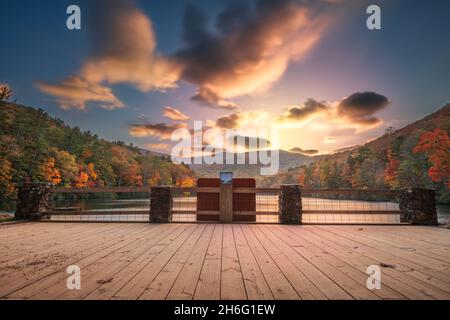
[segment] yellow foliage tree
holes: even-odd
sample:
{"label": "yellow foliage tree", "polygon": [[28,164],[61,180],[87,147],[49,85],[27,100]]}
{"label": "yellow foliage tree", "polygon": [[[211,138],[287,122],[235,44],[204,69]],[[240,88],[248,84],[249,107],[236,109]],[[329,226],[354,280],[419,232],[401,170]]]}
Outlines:
{"label": "yellow foliage tree", "polygon": [[42,166],[42,170],[45,182],[49,182],[58,185],[61,181],[61,175],[60,171],[55,165],[55,158],[51,157],[48,157]]}

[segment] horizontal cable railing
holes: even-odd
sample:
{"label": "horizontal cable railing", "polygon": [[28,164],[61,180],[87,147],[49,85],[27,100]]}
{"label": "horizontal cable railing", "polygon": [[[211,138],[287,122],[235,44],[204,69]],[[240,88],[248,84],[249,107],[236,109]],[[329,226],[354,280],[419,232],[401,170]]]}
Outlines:
{"label": "horizontal cable railing", "polygon": [[[113,222],[148,222],[150,217],[150,197],[151,187],[94,187],[92,188],[55,188],[51,190],[54,197],[54,206],[48,213],[49,221],[90,221]],[[393,190],[342,190],[320,189],[302,189],[302,224],[395,224],[400,223],[400,210],[398,202],[399,191]],[[171,213],[171,222],[182,222],[212,221],[208,218],[214,217],[218,220],[219,211],[217,207],[220,189],[216,187],[171,187],[173,199],[173,205]],[[239,202],[239,207],[252,208],[252,211],[234,211],[235,220],[245,222],[279,223],[279,198],[280,188],[233,188],[234,202]],[[197,202],[198,193],[211,195],[203,198],[202,211],[198,211]],[[254,203],[256,199],[256,208]]]}
{"label": "horizontal cable railing", "polygon": [[304,189],[302,192],[302,223],[321,224],[399,224],[401,211],[399,207],[398,200],[399,191],[393,190],[318,190]]}

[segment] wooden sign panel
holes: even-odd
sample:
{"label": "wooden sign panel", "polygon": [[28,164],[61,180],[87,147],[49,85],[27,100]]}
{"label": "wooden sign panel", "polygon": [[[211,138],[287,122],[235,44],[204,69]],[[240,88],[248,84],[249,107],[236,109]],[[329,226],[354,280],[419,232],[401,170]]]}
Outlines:
{"label": "wooden sign panel", "polygon": [[[233,191],[233,213],[234,211],[233,221],[239,221],[252,222],[256,221],[256,193],[239,193]],[[220,221],[220,192],[215,193],[199,192],[197,194],[197,221]],[[238,188],[256,188],[256,183],[255,179],[241,179],[233,179],[233,189]],[[203,178],[198,179],[197,186],[200,188],[205,187],[220,188],[220,179],[214,178]]]}
{"label": "wooden sign panel", "polygon": [[[233,221],[256,222],[256,193],[241,193],[233,192],[233,212],[235,213]],[[256,183],[255,179],[233,179],[233,188],[256,188]]]}
{"label": "wooden sign panel", "polygon": [[[219,221],[219,213],[220,207],[219,192],[215,193],[207,193],[197,192],[197,221]],[[215,187],[220,188],[220,179],[212,178],[200,178],[197,182],[197,187]]]}

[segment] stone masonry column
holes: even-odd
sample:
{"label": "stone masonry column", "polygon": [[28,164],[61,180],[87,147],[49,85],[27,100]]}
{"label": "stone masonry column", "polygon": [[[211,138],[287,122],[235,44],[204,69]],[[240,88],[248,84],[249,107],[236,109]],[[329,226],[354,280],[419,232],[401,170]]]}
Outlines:
{"label": "stone masonry column", "polygon": [[399,201],[401,213],[401,222],[407,223],[411,223],[415,225],[438,225],[435,191],[430,189],[408,188],[401,192]]}
{"label": "stone masonry column", "polygon": [[172,217],[173,198],[172,189],[169,187],[151,187],[150,212],[150,223],[169,223]]}
{"label": "stone masonry column", "polygon": [[46,212],[50,210],[52,204],[51,189],[54,186],[50,183],[26,183],[19,187],[15,215],[15,219],[40,220],[46,216]]}
{"label": "stone masonry column", "polygon": [[280,190],[279,199],[279,219],[280,223],[285,224],[301,224],[302,209],[301,188],[299,185],[282,185]]}

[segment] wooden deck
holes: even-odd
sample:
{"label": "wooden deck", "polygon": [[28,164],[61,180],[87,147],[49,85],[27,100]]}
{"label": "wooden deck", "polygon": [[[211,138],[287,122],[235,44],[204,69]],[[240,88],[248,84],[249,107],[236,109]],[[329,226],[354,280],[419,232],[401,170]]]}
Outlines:
{"label": "wooden deck", "polygon": [[[437,227],[392,226],[299,226],[244,224],[225,225],[219,224],[174,224],[158,225],[142,224],[62,223],[28,223],[0,227],[0,298],[7,299],[384,299],[450,299],[450,230]],[[382,289],[370,291],[366,287],[367,276],[366,271],[368,265],[381,265]],[[66,290],[66,267],[77,264],[81,269],[81,290]]]}

